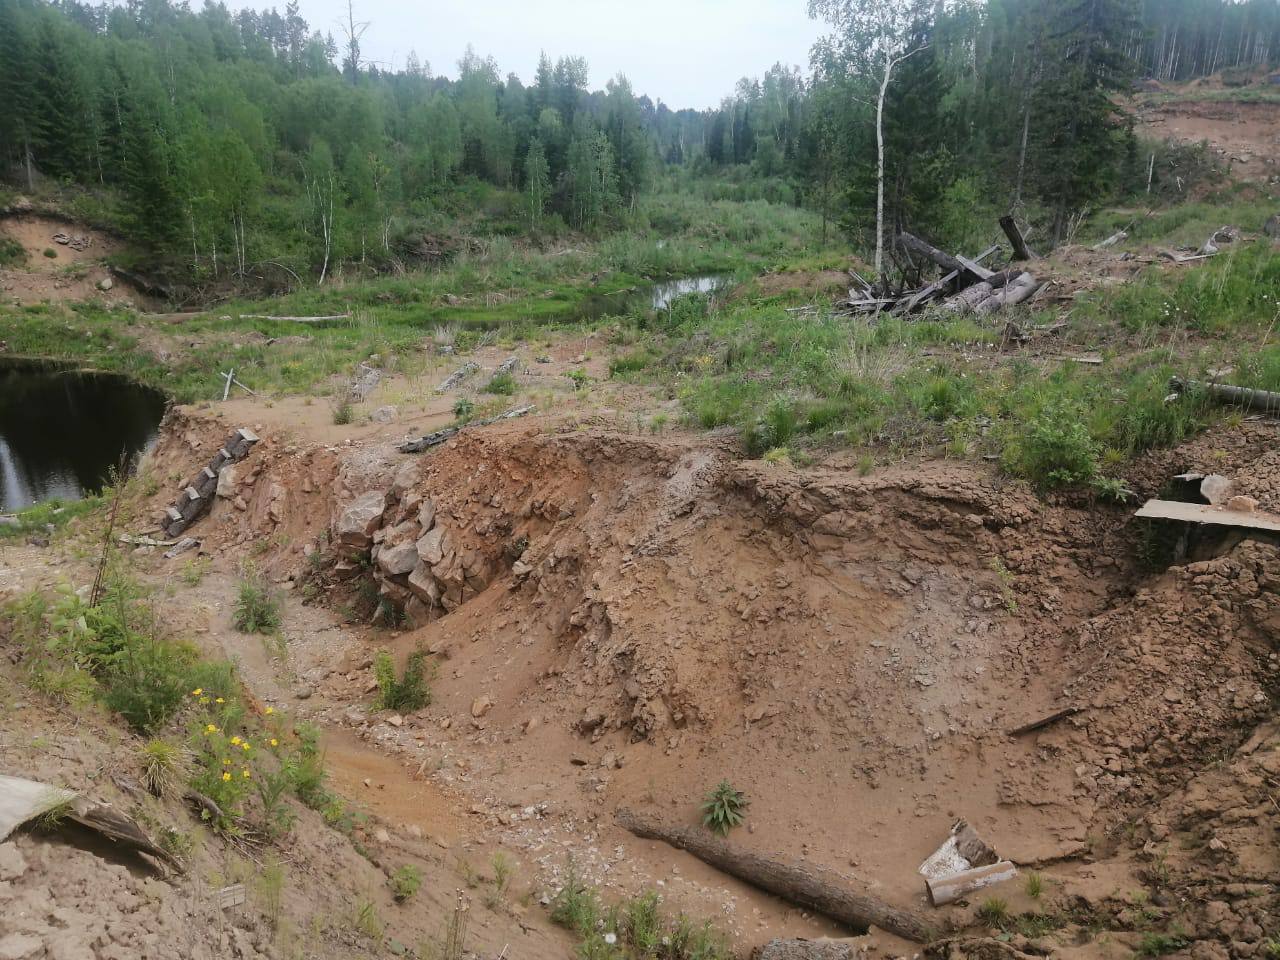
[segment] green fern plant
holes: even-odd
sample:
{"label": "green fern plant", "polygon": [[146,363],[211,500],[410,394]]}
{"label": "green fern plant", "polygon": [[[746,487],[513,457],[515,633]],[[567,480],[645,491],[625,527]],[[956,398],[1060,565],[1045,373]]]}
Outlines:
{"label": "green fern plant", "polygon": [[726,836],[730,830],[744,822],[745,810],[749,803],[744,794],[736,789],[727,780],[721,782],[708,794],[702,808],[703,815],[702,824],[722,836]]}

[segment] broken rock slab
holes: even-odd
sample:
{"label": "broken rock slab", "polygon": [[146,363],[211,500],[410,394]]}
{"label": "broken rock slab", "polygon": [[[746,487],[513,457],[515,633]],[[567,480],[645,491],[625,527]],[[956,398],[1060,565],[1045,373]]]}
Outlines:
{"label": "broken rock slab", "polygon": [[386,509],[386,495],[380,491],[370,491],[358,497],[342,509],[335,527],[336,540],[347,554],[357,554],[369,548],[373,542],[373,534],[378,528]]}

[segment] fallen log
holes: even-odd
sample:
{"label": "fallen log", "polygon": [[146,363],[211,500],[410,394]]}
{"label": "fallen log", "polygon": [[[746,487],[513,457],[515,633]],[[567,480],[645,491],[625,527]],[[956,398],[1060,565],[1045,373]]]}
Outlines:
{"label": "fallen log", "polygon": [[1128,238],[1127,230],[1121,230],[1105,239],[1092,247],[1091,250],[1098,251],[1112,247]]}
{"label": "fallen log", "polygon": [[[891,309],[893,314],[909,313],[938,296],[959,278],[961,271],[955,270],[922,288],[909,298],[905,298],[899,301],[897,306]],[[980,263],[992,255],[999,249],[998,245],[992,245],[972,260],[976,263]]]}
{"label": "fallen log", "polygon": [[1012,259],[1016,261],[1036,259],[1035,253],[1027,246],[1025,238],[1012,215],[1007,215],[999,219],[999,224],[1010,242],[1013,253]]}
{"label": "fallen log", "polygon": [[417,453],[441,444],[455,436],[466,427],[477,427],[490,425],[494,423],[523,416],[537,409],[532,404],[522,407],[514,408],[497,416],[478,421],[445,428],[426,435],[418,439],[406,442],[397,448],[402,453]]}
{"label": "fallen log", "polygon": [[995,312],[1005,307],[1015,305],[1029,298],[1039,288],[1039,283],[1032,274],[1024,272],[986,299],[976,304],[973,309],[977,313],[983,314]]}
{"label": "fallen log", "polygon": [[452,374],[436,388],[436,393],[443,393],[449,391],[455,387],[478,369],[478,365],[473,362],[467,362]]}
{"label": "fallen log", "polygon": [[993,273],[973,260],[966,261],[941,251],[925,241],[903,230],[897,235],[897,242],[903,249],[933,262],[946,271],[958,274],[969,273],[978,280],[986,280]]}
{"label": "fallen log", "polygon": [[1173,377],[1169,383],[1172,392],[1180,394],[1190,391],[1202,391],[1211,399],[1219,403],[1234,405],[1270,413],[1280,412],[1280,393],[1224,384],[1210,383]]}
{"label": "fallen log", "polygon": [[619,825],[641,839],[658,840],[685,851],[721,871],[789,901],[815,910],[859,933],[865,933],[871,924],[913,942],[926,943],[931,935],[930,927],[920,917],[869,894],[854,890],[849,879],[818,867],[776,861],[759,854],[735,848],[726,841],[703,829],[665,825],[624,808],[616,811],[615,818]]}
{"label": "fallen log", "polygon": [[320,323],[351,319],[352,314],[348,312],[343,314],[319,316],[291,316],[269,315],[240,314],[240,319],[252,319],[269,321],[302,323],[306,324],[313,323]]}
{"label": "fallen log", "polygon": [[991,297],[995,291],[992,285],[988,282],[984,281],[969,287],[944,301],[938,308],[944,312],[967,312],[975,310],[978,305]]}

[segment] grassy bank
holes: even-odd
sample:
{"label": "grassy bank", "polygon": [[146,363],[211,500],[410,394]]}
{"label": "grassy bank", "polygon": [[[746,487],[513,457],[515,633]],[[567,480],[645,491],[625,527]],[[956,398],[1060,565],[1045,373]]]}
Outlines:
{"label": "grassy bank", "polygon": [[[264,301],[228,302],[199,315],[160,317],[86,303],[69,306],[0,307],[0,336],[10,355],[46,357],[119,373],[161,389],[182,403],[219,396],[216,372],[235,365],[239,379],[257,390],[274,393],[323,392],[325,382],[373,356],[390,368],[415,374],[430,362],[421,349],[424,338],[434,335],[465,350],[487,332],[509,341],[525,340],[632,310],[639,295],[654,280],[711,273],[742,277],[808,257],[833,257],[820,248],[818,219],[803,210],[762,202],[706,202],[677,194],[649,198],[637,212],[632,230],[599,240],[545,250],[499,238],[474,239],[469,250],[438,269],[371,280],[333,282]],[[349,314],[351,318],[316,326],[248,318],[241,315],[306,316]]]}
{"label": "grassy bank", "polygon": [[[748,454],[796,458],[811,448],[864,447],[869,465],[876,457],[920,453],[961,457],[996,456],[1006,469],[1042,487],[1083,485],[1116,494],[1120,469],[1129,458],[1153,447],[1176,443],[1225,413],[1194,396],[1168,400],[1170,376],[1201,378],[1212,368],[1231,367],[1230,382],[1267,389],[1280,389],[1280,345],[1273,333],[1280,314],[1280,260],[1265,246],[1241,247],[1198,268],[1151,272],[1126,285],[1092,291],[1079,300],[1057,340],[1059,356],[1000,349],[999,325],[949,317],[869,320],[817,312],[790,312],[798,297],[740,298],[719,306],[703,298],[686,298],[666,317],[632,319],[615,375],[657,382],[681,401],[690,424],[707,429],[730,424],[741,429]],[[1043,327],[1060,319],[1056,312],[1018,316],[1021,324]],[[1071,357],[1100,348],[1099,363],[1079,363]]]}

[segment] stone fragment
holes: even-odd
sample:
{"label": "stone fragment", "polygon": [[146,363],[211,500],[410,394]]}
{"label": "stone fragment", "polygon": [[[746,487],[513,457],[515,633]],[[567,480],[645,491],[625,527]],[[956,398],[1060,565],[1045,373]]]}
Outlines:
{"label": "stone fragment", "polygon": [[471,714],[473,718],[479,719],[486,715],[493,706],[491,698],[486,695],[474,700],[471,706]]}
{"label": "stone fragment", "polygon": [[423,535],[417,542],[417,552],[420,558],[427,564],[434,566],[441,563],[448,554],[452,552],[452,543],[447,529],[443,527],[435,527]]}
{"label": "stone fragment", "polygon": [[336,525],[336,533],[338,542],[350,550],[359,551],[368,549],[372,543],[372,537],[382,518],[386,507],[386,496],[380,491],[370,491],[355,499],[343,509]]}
{"label": "stone fragment", "polygon": [[20,933],[12,933],[0,939],[0,960],[31,960],[44,954],[44,943],[37,937]]}
{"label": "stone fragment", "polygon": [[0,881],[5,881],[17,879],[23,876],[27,869],[27,863],[21,852],[12,841],[0,844]]}
{"label": "stone fragment", "polygon": [[389,576],[396,576],[410,573],[415,570],[419,562],[417,548],[412,541],[391,546],[384,546],[379,554],[377,562],[379,567]]}

